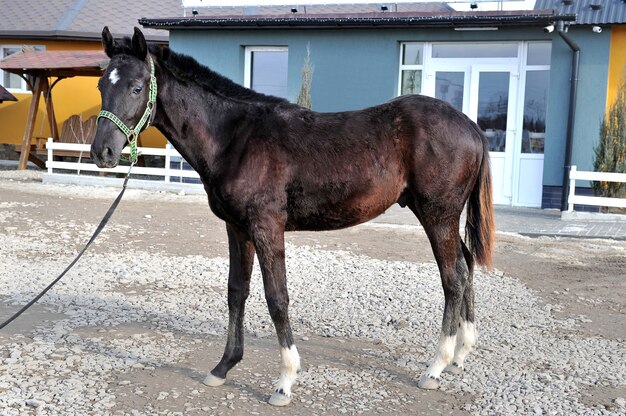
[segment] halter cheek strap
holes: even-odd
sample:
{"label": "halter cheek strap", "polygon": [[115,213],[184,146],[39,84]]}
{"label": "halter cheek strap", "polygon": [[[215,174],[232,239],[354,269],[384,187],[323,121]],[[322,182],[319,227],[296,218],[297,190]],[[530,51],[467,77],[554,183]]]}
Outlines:
{"label": "halter cheek strap", "polygon": [[130,158],[131,165],[137,161],[137,140],[141,131],[149,126],[153,118],[154,118],[157,93],[157,81],[156,81],[154,65],[151,56],[148,55],[150,67],[150,84],[148,100],[145,111],[137,124],[134,128],[129,128],[121,119],[111,112],[104,110],[100,111],[97,120],[101,118],[106,118],[113,122],[125,135],[130,146],[131,153]]}

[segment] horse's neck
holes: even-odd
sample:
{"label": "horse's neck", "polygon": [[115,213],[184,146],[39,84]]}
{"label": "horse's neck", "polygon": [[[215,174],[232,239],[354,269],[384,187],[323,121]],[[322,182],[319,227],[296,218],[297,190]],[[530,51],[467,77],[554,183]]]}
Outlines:
{"label": "horse's neck", "polygon": [[215,160],[224,146],[224,139],[219,137],[217,126],[223,125],[223,120],[227,115],[224,110],[225,107],[218,97],[192,83],[182,83],[166,71],[162,71],[159,80],[159,90],[154,124],[192,167],[202,175],[211,175],[207,170],[215,165]]}

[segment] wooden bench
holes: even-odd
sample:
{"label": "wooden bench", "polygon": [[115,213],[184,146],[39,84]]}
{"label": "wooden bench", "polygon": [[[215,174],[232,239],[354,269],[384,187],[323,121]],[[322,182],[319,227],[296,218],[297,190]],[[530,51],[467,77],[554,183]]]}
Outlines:
{"label": "wooden bench", "polygon": [[[59,142],[64,143],[74,143],[91,144],[95,136],[96,128],[97,116],[92,116],[84,122],[82,122],[82,117],[78,115],[73,115],[63,122],[59,138]],[[48,138],[36,137],[30,147],[28,159],[39,167],[45,169],[45,162],[35,155],[47,155],[47,148],[45,146]],[[55,156],[68,157],[79,157],[90,158],[89,152],[63,151],[55,151]],[[22,152],[22,145],[15,145],[15,150],[18,154]]]}

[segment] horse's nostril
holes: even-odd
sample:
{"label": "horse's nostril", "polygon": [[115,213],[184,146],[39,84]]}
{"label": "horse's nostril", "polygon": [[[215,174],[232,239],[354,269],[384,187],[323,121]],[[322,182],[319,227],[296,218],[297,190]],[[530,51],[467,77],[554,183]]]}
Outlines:
{"label": "horse's nostril", "polygon": [[104,157],[108,157],[113,155],[113,151],[111,147],[105,147],[103,151],[103,155]]}

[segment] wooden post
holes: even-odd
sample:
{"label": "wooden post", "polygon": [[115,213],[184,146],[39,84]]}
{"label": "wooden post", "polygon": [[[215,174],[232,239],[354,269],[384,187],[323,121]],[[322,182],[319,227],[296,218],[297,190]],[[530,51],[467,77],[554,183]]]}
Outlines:
{"label": "wooden post", "polygon": [[46,78],[39,75],[37,75],[34,83],[33,96],[32,96],[30,108],[24,133],[20,156],[18,167],[18,170],[25,170],[27,167],[27,163],[29,159],[31,145],[39,103],[41,93],[43,84],[42,80]]}
{"label": "wooden post", "polygon": [[46,109],[48,121],[50,126],[51,136],[57,143],[59,140],[59,133],[57,129],[56,120],[53,104],[52,95],[52,89],[48,81],[47,77],[44,77],[42,83],[43,81],[42,91],[46,105]]}

